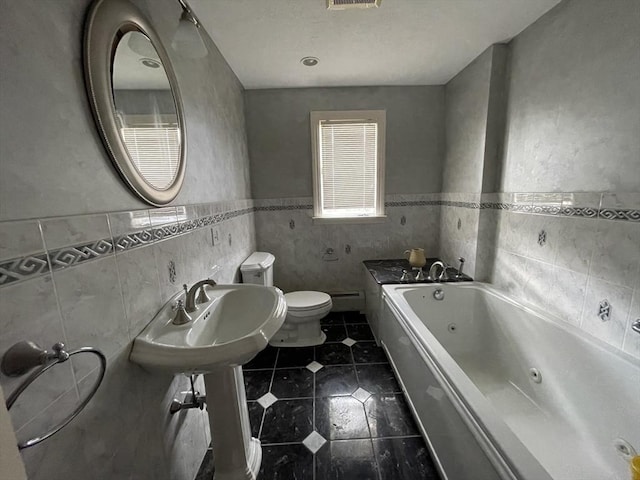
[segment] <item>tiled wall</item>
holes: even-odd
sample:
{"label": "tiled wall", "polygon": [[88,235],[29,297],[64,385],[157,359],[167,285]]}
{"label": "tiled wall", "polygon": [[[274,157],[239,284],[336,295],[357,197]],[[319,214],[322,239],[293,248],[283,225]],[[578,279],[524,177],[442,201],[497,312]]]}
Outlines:
{"label": "tiled wall", "polygon": [[460,257],[464,258],[465,262],[463,272],[477,279],[476,264],[477,239],[481,210],[479,209],[480,203],[480,194],[441,193],[442,202],[439,227],[440,233],[440,240],[439,257],[448,264],[458,267]]}
{"label": "tiled wall", "polygon": [[[536,305],[563,320],[578,326],[590,334],[640,359],[640,335],[630,329],[632,322],[640,317],[640,194],[601,194],[578,193],[567,194],[499,195],[499,203],[513,206],[508,210],[499,210],[496,219],[496,234],[495,257],[491,281],[514,296]],[[599,303],[606,300],[612,305],[611,320],[603,321],[598,317]]]}
{"label": "tiled wall", "polygon": [[[174,204],[188,207],[150,209],[128,189],[116,172],[97,133],[85,89],[82,62],[82,38],[85,16],[91,0],[61,0],[53,2],[29,0],[2,3],[0,59],[3,69],[0,81],[0,294],[0,355],[17,340],[32,340],[47,348],[61,339],[71,350],[87,344],[100,348],[108,357],[107,375],[101,387],[81,415],[53,438],[21,453],[31,479],[50,478],[54,473],[63,478],[193,480],[209,441],[206,413],[194,409],[172,416],[167,412],[172,398],[187,389],[188,379],[148,373],[128,360],[131,341],[175,291],[211,274],[211,264],[222,266],[215,279],[227,283],[238,279],[237,267],[255,248],[254,222],[249,190],[249,162],[246,141],[242,86],[208,35],[201,31],[209,55],[196,61],[167,47],[181,91],[186,121],[187,165],[184,185]],[[21,440],[42,432],[46,427],[68,414],[93,381],[96,364],[88,357],[73,356],[72,361],[56,366],[25,392],[10,412]],[[149,17],[164,45],[170,46],[182,9],[176,0],[133,1]],[[21,379],[1,378],[5,396],[10,394]],[[175,283],[168,281],[168,261],[175,262]],[[212,247],[211,226],[218,239]]]}
{"label": "tiled wall", "polygon": [[[367,259],[402,258],[406,249],[418,247],[424,248],[426,256],[437,256],[439,241],[438,237],[440,216],[439,194],[419,195],[387,195],[385,203],[386,218],[382,223],[359,224],[314,224],[312,218],[313,214],[312,197],[299,198],[256,200],[256,229],[259,249],[273,253],[276,257],[274,283],[285,291],[305,289],[315,289],[328,292],[362,290],[362,261]],[[332,248],[336,255],[326,255],[327,248]]]}
{"label": "tiled wall", "polygon": [[[210,275],[214,263],[223,268],[213,276],[217,281],[228,283],[238,280],[238,265],[256,248],[252,201],[241,200],[223,203],[0,223],[0,309],[3,313],[3,333],[0,337],[0,353],[19,340],[31,340],[48,349],[54,342],[63,341],[71,350],[85,345],[97,347],[108,357],[106,376],[96,395],[77,418],[51,440],[22,452],[30,479],[49,478],[52,471],[65,478],[77,478],[80,471],[86,478],[193,479],[210,439],[206,413],[195,409],[169,416],[168,408],[173,396],[181,399],[189,384],[186,377],[149,373],[128,360],[132,341],[171,296],[181,290],[183,283],[191,284]],[[69,413],[94,382],[98,364],[91,355],[83,354],[57,366],[39,379],[16,403],[10,412],[18,438],[23,440],[42,433]],[[11,379],[2,375],[0,381],[5,392],[11,392],[23,378]],[[174,261],[174,279],[169,272],[169,261]]]}
{"label": "tiled wall", "polygon": [[[418,247],[424,248],[428,256],[438,256],[439,206],[432,201],[439,199],[441,187],[444,139],[444,88],[440,86],[376,87],[282,89],[250,90],[245,92],[245,107],[252,176],[252,193],[256,202],[256,228],[259,248],[275,255],[275,283],[286,291],[305,289],[316,289],[329,292],[363,290],[361,260],[379,258],[402,258],[406,249]],[[315,110],[357,110],[361,109],[384,109],[387,115],[385,168],[386,220],[380,223],[358,224],[313,224],[312,171],[309,119],[309,112]],[[327,248],[334,249],[335,255],[325,255]]]}
{"label": "tiled wall", "polygon": [[449,263],[458,264],[459,257],[466,258],[465,271],[477,279],[486,279],[488,264],[485,256],[477,253],[477,239],[479,230],[484,228],[487,215],[479,209],[482,191],[495,191],[504,126],[505,74],[508,52],[508,45],[492,45],[453,78],[445,87],[445,99],[446,147],[443,174],[443,203],[440,227],[440,256]]}
{"label": "tiled wall", "polygon": [[[447,137],[444,188],[443,198],[457,203],[444,204],[441,216],[441,257],[453,263],[459,255],[472,257],[467,270],[480,280],[489,281],[516,298],[544,309],[561,321],[570,322],[594,336],[640,358],[640,336],[631,330],[631,322],[639,318],[640,208],[640,192],[640,147],[637,133],[640,128],[638,78],[640,74],[640,58],[635,47],[640,40],[640,11],[634,1],[618,0],[605,4],[596,0],[565,0],[499,50],[494,45],[492,57],[487,51],[446,85]],[[597,315],[598,303],[606,298],[613,306],[611,321],[602,322]],[[502,191],[555,193],[492,193]]]}
{"label": "tiled wall", "polygon": [[[632,322],[640,318],[640,194],[581,193],[561,193],[483,194],[479,205],[469,204],[443,208],[442,224],[449,223],[448,227],[455,234],[455,218],[479,218],[475,262],[483,264],[482,274],[476,276],[479,280],[488,281],[515,298],[544,309],[557,319],[578,326],[588,333],[640,359],[640,336],[631,329]],[[606,299],[612,306],[610,321],[603,321],[598,317],[599,303]],[[449,220],[444,220],[446,210],[450,211]],[[441,238],[443,247],[451,243]]]}

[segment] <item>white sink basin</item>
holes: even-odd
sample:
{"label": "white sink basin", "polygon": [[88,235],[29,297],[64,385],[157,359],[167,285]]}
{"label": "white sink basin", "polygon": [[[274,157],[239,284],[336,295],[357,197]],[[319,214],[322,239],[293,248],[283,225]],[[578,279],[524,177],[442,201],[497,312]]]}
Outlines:
{"label": "white sink basin", "polygon": [[229,284],[206,288],[211,301],[198,305],[198,311],[190,313],[192,321],[184,325],[173,325],[172,320],[175,315],[172,307],[178,299],[184,299],[184,291],[176,295],[168,302],[144,330],[135,338],[130,358],[134,362],[149,368],[176,374],[208,373],[217,368],[238,366],[248,362],[260,351],[266,347],[270,339],[284,322],[287,309],[283,293],[278,288],[244,284]]}

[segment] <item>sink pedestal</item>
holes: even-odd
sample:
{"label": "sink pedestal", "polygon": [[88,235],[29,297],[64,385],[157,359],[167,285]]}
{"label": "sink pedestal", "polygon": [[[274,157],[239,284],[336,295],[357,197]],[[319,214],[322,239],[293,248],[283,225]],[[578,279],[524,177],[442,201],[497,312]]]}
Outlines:
{"label": "sink pedestal", "polygon": [[215,472],[213,480],[256,480],[259,471],[262,458],[262,452],[259,440],[251,437],[251,432],[243,376],[241,366],[235,367],[222,367],[204,375],[207,408],[212,439]]}

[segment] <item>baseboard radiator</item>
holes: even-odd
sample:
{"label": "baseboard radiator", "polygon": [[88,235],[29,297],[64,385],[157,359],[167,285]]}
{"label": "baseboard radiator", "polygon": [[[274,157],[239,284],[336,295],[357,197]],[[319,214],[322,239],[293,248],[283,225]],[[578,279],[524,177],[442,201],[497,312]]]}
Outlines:
{"label": "baseboard radiator", "polygon": [[365,299],[364,292],[360,291],[346,291],[344,292],[331,292],[329,293],[331,297],[333,306],[332,307],[332,311],[338,312],[351,311],[356,311],[363,312],[365,308]]}

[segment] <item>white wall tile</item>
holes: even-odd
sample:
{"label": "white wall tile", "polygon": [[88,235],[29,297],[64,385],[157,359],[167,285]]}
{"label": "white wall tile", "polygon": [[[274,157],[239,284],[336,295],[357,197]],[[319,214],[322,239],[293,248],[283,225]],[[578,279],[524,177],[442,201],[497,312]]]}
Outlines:
{"label": "white wall tile", "polygon": [[51,250],[66,246],[86,243],[100,239],[111,238],[107,214],[100,214],[98,215],[91,215],[46,219],[41,222],[43,235],[47,250]]}
{"label": "white wall tile", "polygon": [[[126,318],[116,264],[115,256],[109,256],[102,259],[54,272],[54,280],[62,314],[64,327],[69,345],[74,347],[91,346],[98,348],[107,356],[112,355],[129,343],[129,330]],[[87,361],[87,356],[71,358],[78,381],[87,375],[96,366]]]}
{"label": "white wall tile", "polygon": [[[551,275],[544,279],[549,283],[550,287],[547,294],[547,301],[545,305],[548,312],[558,317],[562,320],[578,326],[580,325],[582,310],[585,296],[588,276],[585,274],[561,268],[555,266],[551,271]],[[545,271],[545,277],[548,272]]]}
{"label": "white wall tile", "polygon": [[151,321],[162,305],[161,293],[154,253],[152,247],[142,247],[117,255],[116,260],[122,297],[128,326],[129,338],[132,339]]}
{"label": "white wall tile", "polygon": [[26,220],[28,221],[10,222],[0,222],[0,260],[10,259],[41,252],[45,250],[41,236],[39,222],[36,220]]}
{"label": "white wall tile", "polygon": [[563,218],[558,219],[559,228],[551,233],[552,239],[556,244],[555,257],[553,261],[556,266],[566,269],[585,274],[589,272],[595,240],[594,230],[597,226],[596,221],[592,219],[576,218]]}
{"label": "white wall tile", "polygon": [[597,278],[621,285],[631,287],[640,263],[640,223],[621,221],[598,220],[593,254],[590,273]]}
{"label": "white wall tile", "polygon": [[[0,289],[0,311],[2,311],[2,333],[0,337],[0,355],[4,354],[11,346],[20,341],[33,341],[42,348],[50,350],[53,344],[59,342],[65,343],[68,349],[74,349],[82,345],[68,342],[63,327],[56,299],[54,287],[50,274],[17,284],[7,286]],[[38,379],[18,400],[10,411],[14,427],[18,429],[33,417],[41,412],[58,397],[74,387],[74,378],[71,367],[71,361],[57,366]],[[25,377],[10,377],[0,374],[0,379],[5,395],[9,395],[23,381]]]}
{"label": "white wall tile", "polygon": [[[592,335],[618,348],[622,348],[633,292],[631,289],[607,282],[590,276],[587,288],[581,322],[582,328]],[[597,315],[600,302],[606,299],[612,305],[611,319],[603,322]]]}
{"label": "white wall tile", "polygon": [[633,296],[628,318],[626,324],[626,330],[623,345],[623,350],[635,357],[640,359],[640,334],[631,328],[633,322],[640,320],[640,288],[636,287]]}

